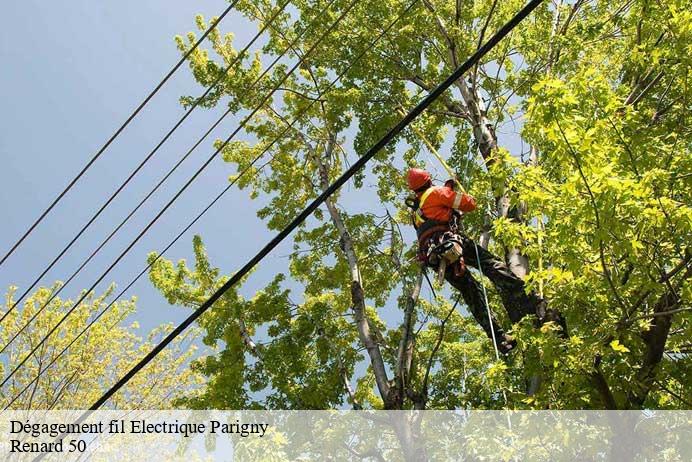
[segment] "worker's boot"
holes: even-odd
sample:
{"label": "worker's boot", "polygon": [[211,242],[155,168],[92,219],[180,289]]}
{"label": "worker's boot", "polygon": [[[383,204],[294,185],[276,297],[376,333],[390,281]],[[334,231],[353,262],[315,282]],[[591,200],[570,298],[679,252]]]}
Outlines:
{"label": "worker's boot", "polygon": [[547,307],[547,300],[540,298],[536,305],[536,313],[538,324],[537,328],[548,322],[553,322],[562,329],[557,334],[562,338],[568,338],[566,321],[559,311],[551,309]]}
{"label": "worker's boot", "polygon": [[515,339],[507,334],[501,333],[496,337],[498,351],[503,355],[507,355],[515,349],[516,349],[517,343]]}

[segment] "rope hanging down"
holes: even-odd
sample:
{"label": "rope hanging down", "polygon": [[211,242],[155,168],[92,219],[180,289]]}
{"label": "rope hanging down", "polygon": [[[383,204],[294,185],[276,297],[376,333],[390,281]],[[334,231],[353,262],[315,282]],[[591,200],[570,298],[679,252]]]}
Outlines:
{"label": "rope hanging down", "polygon": [[1,323],[11,311],[12,312],[25,296],[29,294],[33,289],[48,272],[78,240],[129,183],[159,150],[195,109],[221,81],[232,66],[238,63],[250,47],[261,35],[264,31],[284,9],[291,0],[286,0],[253,38],[237,55],[233,60],[219,75],[200,97],[197,98],[193,104],[146,157],[140,163],[130,174],[125,180],[115,191],[62,250],[33,282],[12,305],[9,310],[0,317]]}
{"label": "rope hanging down", "polygon": [[[119,231],[178,168],[212,132],[225,118],[233,109],[229,108],[223,114],[167,173],[155,186],[130,212],[121,222],[81,264],[72,274],[49,298],[32,316],[24,325],[20,330],[15,333],[12,337],[0,350],[0,354],[4,352],[9,345],[17,338],[68,285]],[[275,60],[250,84],[249,88],[255,87],[261,80],[276,64],[276,63],[288,53],[301,37],[309,30],[313,23],[295,38]],[[331,0],[329,4],[323,9],[317,17],[318,18],[327,11],[336,0]],[[15,302],[11,309],[15,306],[19,302]],[[225,75],[226,71],[222,71],[222,75]],[[239,55],[245,54],[243,50]],[[256,35],[255,39],[260,36]],[[262,34],[262,30],[258,33]]]}
{"label": "rope hanging down", "polygon": [[174,66],[125,121],[96,153],[47,208],[0,260],[0,267],[4,263],[60,201],[77,182],[129,124],[157,93],[169,79],[197,48],[201,43],[230,11],[236,5],[239,0],[234,0],[214,22],[210,26],[188,51]]}
{"label": "rope hanging down", "polygon": [[[331,91],[338,81],[370,50],[417,4],[418,0],[414,0],[409,6],[369,43],[337,77],[331,81],[325,90],[319,92],[318,96],[310,101],[275,139],[270,143],[251,161],[249,165],[238,174],[193,220],[149,263],[145,267],[110,303],[89,322],[75,338],[46,364],[44,368],[39,370],[38,374],[9,402],[3,410],[6,410],[14,404],[18,398],[22,395],[63,355],[68,351],[71,346],[95,324],[143,275],[147,273],[152,266],[203,216],[243,177],[244,177],[265,154],[292,129],[296,122],[311,109],[314,104]],[[273,156],[269,163],[273,161]]]}
{"label": "rope hanging down", "polygon": [[227,145],[244,126],[263,106],[283,84],[288,78],[312,53],[326,36],[333,31],[353,7],[357,4],[359,0],[353,0],[324,33],[320,36],[306,53],[296,63],[273,87],[252,112],[245,117],[238,126],[202,165],[163,208],[121,253],[106,270],[84,293],[50,330],[3,380],[0,384],[1,388],[26,362],[30,358],[85,299],[135,245],[206,168]]}
{"label": "rope hanging down", "polygon": [[435,88],[402,119],[397,125],[392,128],[373,146],[314,200],[290,223],[236,273],[204,303],[170,333],[115,384],[100,398],[90,407],[91,411],[99,408],[160,352],[207,310],[231,287],[238,283],[249,272],[268,254],[309,217],[324,201],[341,187],[356,173],[378,152],[391,141],[409,124],[429,106],[458,79],[472,67],[544,0],[532,0],[520,11],[444,81]]}

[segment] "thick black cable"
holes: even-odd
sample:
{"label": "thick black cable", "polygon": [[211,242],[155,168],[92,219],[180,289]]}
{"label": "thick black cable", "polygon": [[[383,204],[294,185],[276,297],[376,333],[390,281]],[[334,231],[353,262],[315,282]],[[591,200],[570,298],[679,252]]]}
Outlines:
{"label": "thick black cable", "polygon": [[3,410],[6,410],[42,376],[74,343],[100,319],[102,315],[116,303],[161,257],[200,219],[244,176],[251,170],[254,166],[276,143],[282,139],[285,135],[316,102],[326,95],[347,72],[390,31],[393,26],[397,23],[417,4],[418,0],[414,0],[411,4],[390,23],[367,47],[363,49],[337,77],[331,81],[325,90],[319,92],[318,97],[311,99],[310,103],[304,107],[279,135],[258,154],[205,208],[151,261],[144,268],[100,313],[83,328],[77,336],[40,371],[34,379],[30,382],[9,402]]}
{"label": "thick black cable", "polygon": [[[155,186],[121,222],[107,237],[81,264],[77,269],[50,297],[14,335],[10,339],[0,350],[1,355],[9,346],[41,313],[65,288],[119,231],[130,219],[165,182],[221,122],[233,111],[230,107],[222,115],[168,172],[164,176]],[[336,0],[331,0],[320,12],[314,21],[286,47],[284,51],[274,59],[256,79],[248,86],[251,88],[258,84],[261,80],[276,64],[279,60],[283,58],[302,37],[326,12]]]}
{"label": "thick black cable", "polygon": [[0,323],[9,315],[25,296],[29,294],[42,278],[62,257],[76,242],[129,183],[158,151],[194,110],[221,81],[225,76],[229,69],[240,61],[249,48],[271,24],[285,8],[291,0],[286,0],[247,45],[236,56],[230,64],[220,73],[212,84],[206,90],[193,104],[155,147],[131,173],[126,179],[63,249],[14,303],[7,312],[0,317]]}
{"label": "thick black cable", "polygon": [[314,200],[290,223],[223,285],[204,303],[170,333],[115,384],[100,398],[91,406],[90,410],[95,410],[102,406],[107,400],[131,379],[169,344],[207,310],[230,288],[243,279],[257,264],[310,216],[322,203],[342,186],[356,173],[378,152],[391,141],[409,124],[429,106],[459,78],[470,69],[544,0],[532,0],[523,8],[474,53],[443,82],[436,87],[403,118],[399,123],[392,128],[373,146]]}
{"label": "thick black cable", "polygon": [[147,225],[106,270],[63,316],[53,328],[33,348],[24,358],[0,384],[0,388],[7,382],[56,330],[90,293],[110,272],[146,233],[206,168],[254,115],[273,95],[293,72],[305,61],[321,42],[341,21],[353,7],[357,4],[359,0],[353,0],[330,27],[320,36],[312,46],[272,89],[249,115],[244,118],[239,125],[183,186],[164,207]]}
{"label": "thick black cable", "polygon": [[236,4],[240,0],[233,0],[223,13],[218,17],[195,43],[174,66],[125,121],[96,153],[82,169],[70,182],[65,188],[53,201],[49,206],[35,221],[21,237],[2,258],[0,261],[0,267],[33,231],[58,203],[86,172],[101,155],[157,93],[168,80],[195,50],[208,35],[230,11]]}

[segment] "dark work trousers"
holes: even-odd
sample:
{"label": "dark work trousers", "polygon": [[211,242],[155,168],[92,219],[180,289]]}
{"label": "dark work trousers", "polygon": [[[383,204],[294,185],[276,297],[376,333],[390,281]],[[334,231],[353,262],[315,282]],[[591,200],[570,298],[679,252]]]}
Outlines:
{"label": "dark work trousers", "polygon": [[[480,265],[476,253],[476,248],[473,241],[465,236],[461,236],[463,256],[466,265],[480,269],[485,276],[492,282],[499,294],[512,323],[517,322],[527,315],[536,314],[542,319],[545,308],[545,301],[533,292],[526,294],[524,282],[513,273],[503,261],[482,247],[478,245],[478,254],[480,258]],[[465,302],[473,316],[489,337],[492,338],[490,323],[481,285],[467,269],[462,276],[456,276],[453,267],[448,267],[444,278],[460,292]],[[496,338],[501,342],[503,332],[491,310],[491,318]]]}

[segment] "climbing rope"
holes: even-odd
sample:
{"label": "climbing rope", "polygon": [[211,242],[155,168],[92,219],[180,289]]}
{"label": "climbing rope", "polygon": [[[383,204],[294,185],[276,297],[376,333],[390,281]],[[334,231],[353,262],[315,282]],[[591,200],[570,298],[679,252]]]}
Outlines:
{"label": "climbing rope", "polygon": [[[409,127],[413,130],[413,131],[423,142],[427,147],[430,152],[434,155],[458,187],[459,187],[460,191],[466,193],[466,191],[453,170],[447,163],[432,144],[422,132],[412,123]],[[406,112],[405,113],[401,106],[397,109],[400,115],[405,116]]]}
{"label": "climbing rope", "polygon": [[[499,352],[493,324],[492,317],[487,296],[487,292],[483,280],[483,275],[481,262],[477,243],[473,240],[477,261],[478,263],[479,279],[481,285],[489,323],[491,331],[496,361],[500,360]],[[505,407],[508,408],[508,399],[505,391],[503,388],[501,391],[505,403]],[[509,414],[507,414],[507,421],[510,432],[512,429],[511,420]]]}
{"label": "climbing rope", "polygon": [[[492,318],[491,312],[489,306],[486,288],[482,278],[483,275],[477,242],[473,241],[476,255],[477,263],[478,261],[479,281],[482,289],[488,320],[490,326],[492,337],[496,360],[500,360],[499,353]],[[506,396],[505,399],[506,402]]]}
{"label": "climbing rope", "polygon": [[538,280],[539,288],[539,295],[542,299],[544,296],[544,284],[542,272],[543,270],[543,243],[542,236],[545,229],[542,214],[541,217],[537,218],[538,238],[537,238],[539,250],[538,256],[538,260],[539,282]]}
{"label": "climbing rope", "polygon": [[427,270],[424,266],[423,269],[423,274],[428,284],[431,291],[432,295],[434,299],[438,299],[437,298],[436,292],[430,279],[427,273]]}

